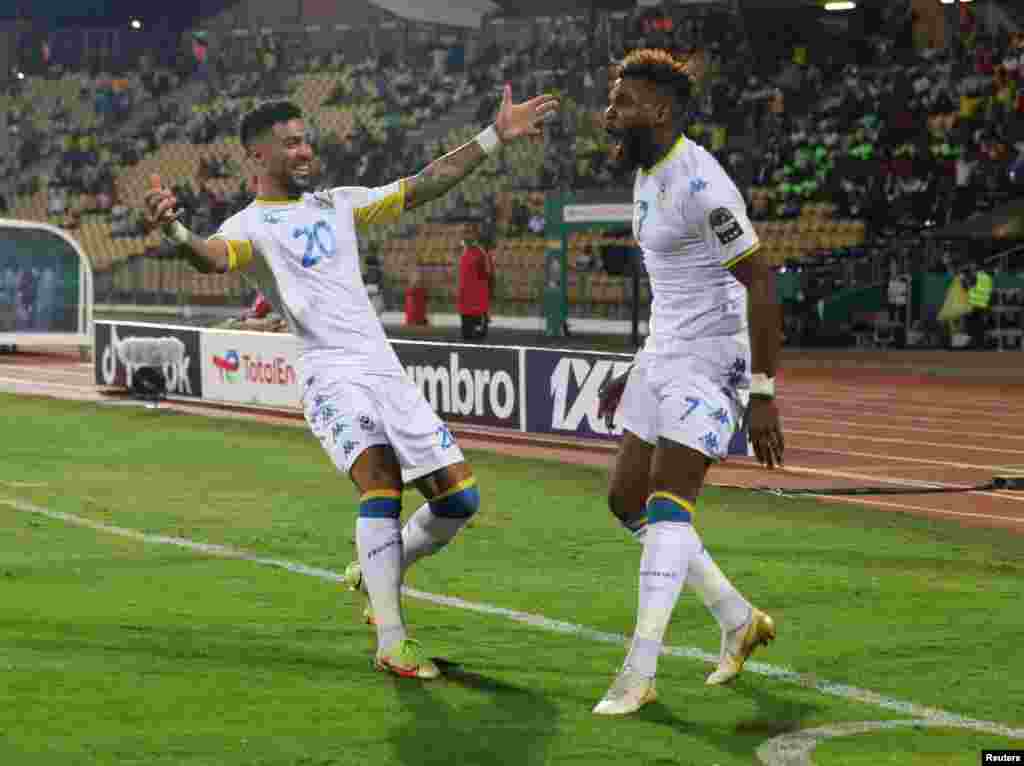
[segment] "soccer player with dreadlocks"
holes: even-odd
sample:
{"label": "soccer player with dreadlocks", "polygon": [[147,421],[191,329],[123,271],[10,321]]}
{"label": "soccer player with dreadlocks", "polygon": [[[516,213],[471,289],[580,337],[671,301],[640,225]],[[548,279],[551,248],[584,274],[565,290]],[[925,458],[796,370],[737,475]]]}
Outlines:
{"label": "soccer player with dreadlocks", "polygon": [[[633,228],[650,277],[653,302],[649,336],[628,374],[611,382],[601,394],[601,413],[610,421],[621,401],[624,434],[608,491],[610,510],[644,547],[640,565],[638,614],[634,636],[624,666],[594,712],[601,715],[628,715],[655,699],[655,674],[667,626],[684,584],[694,590],[720,623],[722,634],[720,661],[706,682],[715,686],[735,679],[753,650],[776,637],[773,619],[750,604],[717,567],[693,526],[698,498],[709,466],[723,458],[745,415],[757,459],[769,468],[782,463],[784,444],[773,390],[780,343],[780,320],[773,269],[762,255],[741,194],[711,153],[686,138],[683,130],[695,87],[685,63],[660,50],[636,50],[625,58],[610,93],[606,119],[614,159],[626,170],[635,171]],[[739,394],[749,388],[750,406],[745,411]]]}

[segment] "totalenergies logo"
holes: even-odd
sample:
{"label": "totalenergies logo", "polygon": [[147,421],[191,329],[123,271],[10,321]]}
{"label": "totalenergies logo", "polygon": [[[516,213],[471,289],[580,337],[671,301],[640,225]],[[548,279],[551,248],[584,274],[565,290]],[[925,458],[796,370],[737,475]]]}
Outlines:
{"label": "totalenergies logo", "polygon": [[214,355],[213,360],[214,365],[220,372],[222,383],[238,383],[241,360],[238,352],[234,350],[230,350],[222,356]]}
{"label": "totalenergies logo", "polygon": [[260,385],[278,385],[283,386],[296,385],[297,375],[294,368],[285,357],[279,356],[266,360],[258,355],[240,354],[234,350],[229,350],[223,356],[213,355],[214,366],[220,371],[222,383],[237,383],[242,381]]}

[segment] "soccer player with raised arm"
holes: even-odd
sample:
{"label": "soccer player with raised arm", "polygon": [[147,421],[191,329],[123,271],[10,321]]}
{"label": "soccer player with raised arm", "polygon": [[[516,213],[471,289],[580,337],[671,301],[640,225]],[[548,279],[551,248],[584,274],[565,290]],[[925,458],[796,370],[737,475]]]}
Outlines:
{"label": "soccer player with raised arm", "polygon": [[[208,240],[191,234],[176,218],[176,200],[155,175],[146,198],[147,215],[201,272],[240,271],[264,293],[300,342],[299,372],[306,420],[339,470],[347,472],[361,494],[356,531],[358,558],[344,573],[349,586],[369,596],[368,617],[378,632],[375,668],[407,677],[436,678],[440,672],[418,643],[408,638],[400,603],[400,586],[407,567],[444,547],[479,509],[479,492],[472,472],[451,434],[406,375],[371,304],[361,276],[357,244],[357,227],[394,222],[401,214],[439,198],[484,162],[504,142],[541,134],[543,119],[560,105],[547,95],[514,105],[508,85],[496,121],[473,140],[430,164],[421,173],[378,188],[335,188],[314,192],[314,155],[300,108],[287,101],[265,102],[243,118],[240,133],[241,144],[259,169],[256,200],[229,220]],[[427,501],[401,527],[401,495],[405,483],[414,483]]]}
{"label": "soccer player with raised arm", "polygon": [[[725,683],[737,676],[753,649],[775,638],[774,620],[748,602],[715,565],[694,528],[697,503],[709,465],[724,458],[742,417],[748,416],[755,454],[769,468],[782,462],[784,444],[773,391],[780,341],[780,325],[774,273],[759,251],[759,242],[735,184],[709,152],[685,138],[684,123],[693,84],[684,64],[663,51],[638,50],[625,57],[610,93],[605,125],[613,141],[612,156],[627,169],[635,170],[633,227],[651,282],[653,301],[649,337],[626,376],[611,382],[601,396],[600,413],[610,419],[621,402],[624,433],[608,491],[610,510],[644,545],[640,566],[638,615],[634,635],[624,666],[594,712],[601,715],[626,715],[655,699],[655,674],[667,626],[684,583],[697,593],[720,623],[722,639],[718,668],[706,679],[709,686]],[[750,388],[750,410],[745,414],[738,391]]]}

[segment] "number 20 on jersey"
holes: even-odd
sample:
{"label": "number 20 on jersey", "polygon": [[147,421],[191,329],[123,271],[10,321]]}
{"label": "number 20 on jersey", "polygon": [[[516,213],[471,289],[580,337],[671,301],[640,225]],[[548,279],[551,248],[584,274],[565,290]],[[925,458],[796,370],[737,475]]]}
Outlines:
{"label": "number 20 on jersey", "polygon": [[305,239],[305,248],[301,266],[311,268],[318,264],[322,259],[329,259],[335,254],[336,246],[334,233],[326,221],[322,220],[312,226],[296,227],[293,232],[293,239]]}

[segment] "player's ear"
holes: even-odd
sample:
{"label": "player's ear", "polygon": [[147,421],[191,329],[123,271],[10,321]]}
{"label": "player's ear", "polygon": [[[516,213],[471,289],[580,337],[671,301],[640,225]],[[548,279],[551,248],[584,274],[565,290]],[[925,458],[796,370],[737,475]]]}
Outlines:
{"label": "player's ear", "polygon": [[246,147],[246,157],[258,164],[262,164],[266,156],[266,154],[262,145],[256,143],[252,143]]}
{"label": "player's ear", "polygon": [[670,123],[672,119],[673,109],[671,104],[663,100],[657,104],[655,111],[655,124],[660,125],[664,125]]}

